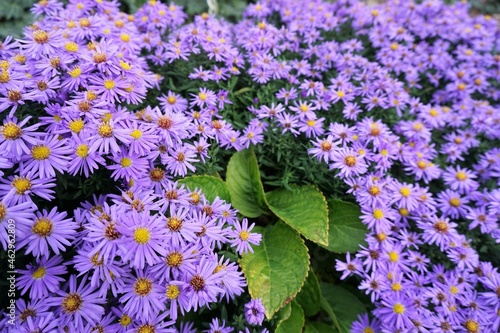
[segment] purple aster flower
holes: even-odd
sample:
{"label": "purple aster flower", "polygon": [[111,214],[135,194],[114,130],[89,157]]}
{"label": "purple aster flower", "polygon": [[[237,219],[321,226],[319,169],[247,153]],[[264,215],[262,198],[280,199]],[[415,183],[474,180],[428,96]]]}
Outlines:
{"label": "purple aster flower", "polygon": [[198,94],[191,94],[192,98],[193,97],[191,101],[192,105],[195,105],[200,107],[201,108],[205,107],[214,106],[217,104],[217,98],[216,94],[212,91],[207,89],[208,88],[200,88],[200,90]]}
{"label": "purple aster flower", "polygon": [[53,136],[53,137],[42,143],[32,146],[30,150],[30,155],[25,155],[21,158],[20,169],[21,173],[25,174],[30,173],[34,175],[39,175],[40,178],[48,178],[55,177],[56,173],[56,170],[63,173],[67,166],[71,150],[67,143],[67,139],[59,140],[58,136]]}
{"label": "purple aster flower", "polygon": [[358,319],[352,323],[351,332],[354,333],[369,333],[373,332],[373,333],[381,331],[380,330],[380,321],[376,318],[373,319],[373,321],[370,321],[368,314],[361,314],[363,315],[358,315]]}
{"label": "purple aster flower", "polygon": [[17,244],[21,248],[26,246],[26,254],[32,253],[36,257],[42,256],[47,257],[51,250],[56,254],[60,254],[60,251],[65,252],[65,246],[71,246],[71,240],[75,239],[76,230],[79,226],[74,222],[72,218],[66,218],[68,214],[65,212],[58,213],[56,206],[49,212],[45,209],[41,212],[37,212],[35,220],[27,224],[18,224],[20,239]]}
{"label": "purple aster flower", "polygon": [[188,169],[193,172],[196,170],[194,166],[191,163],[200,161],[196,157],[196,148],[189,144],[185,144],[182,146],[178,145],[170,150],[169,155],[165,158],[165,162],[170,172],[175,176],[179,175],[184,176],[188,173]]}
{"label": "purple aster flower", "polygon": [[470,171],[466,169],[449,167],[443,174],[443,178],[446,184],[451,190],[455,190],[463,194],[471,192],[477,189],[479,185],[474,180],[477,176]]}
{"label": "purple aster flower", "polygon": [[132,213],[122,217],[121,224],[116,226],[116,230],[123,235],[119,244],[122,254],[122,260],[125,262],[130,261],[130,266],[139,269],[143,269],[146,264],[153,265],[161,260],[159,256],[165,256],[167,253],[163,243],[168,237],[161,219],[156,216],[151,216],[149,212],[138,212],[134,209]]}
{"label": "purple aster flower", "polygon": [[397,295],[389,298],[382,299],[381,304],[378,308],[374,310],[374,314],[379,318],[384,318],[383,325],[385,327],[394,327],[398,329],[404,330],[408,330],[414,326],[411,320],[416,314],[415,309],[410,299]]}
{"label": "purple aster flower", "polygon": [[13,220],[21,225],[31,223],[35,217],[34,213],[36,209],[36,207],[33,203],[29,202],[25,202],[17,205],[13,204],[7,204],[4,200],[0,201],[0,243],[4,251],[7,251],[8,245],[10,242],[9,226],[8,221]]}
{"label": "purple aster flower", "polygon": [[188,103],[186,99],[179,95],[169,90],[166,96],[164,95],[158,98],[160,105],[164,111],[177,113],[186,111],[188,107]]}
{"label": "purple aster flower", "polygon": [[338,149],[334,149],[332,153],[332,158],[333,162],[330,166],[330,169],[339,169],[339,176],[343,178],[349,177],[353,175],[359,175],[364,173],[367,171],[368,167],[364,161],[359,155],[359,153],[350,148],[342,148]]}
{"label": "purple aster flower", "polygon": [[120,152],[114,154],[113,158],[114,164],[106,166],[106,168],[114,171],[111,175],[115,181],[123,177],[127,182],[132,179],[136,179],[142,174],[143,170],[147,168],[148,162],[146,158],[142,158],[141,156],[134,153],[128,151],[123,147]]}
{"label": "purple aster flower", "polygon": [[60,325],[66,325],[70,323],[74,325],[76,331],[83,331],[85,323],[96,324],[104,313],[104,308],[99,304],[104,304],[106,299],[97,297],[95,290],[88,285],[86,276],[83,277],[79,285],[77,285],[77,279],[75,275],[70,275],[67,287],[57,292],[57,296],[48,297],[46,301],[48,306],[57,306],[56,313],[60,319]]}
{"label": "purple aster flower", "polygon": [[38,138],[45,134],[35,131],[39,128],[40,124],[35,124],[27,127],[23,127],[33,117],[28,116],[20,122],[14,117],[4,119],[3,124],[0,128],[0,150],[8,154],[13,154],[14,159],[17,160],[24,154],[30,154],[30,149],[27,144],[31,146],[36,145],[40,142]]}
{"label": "purple aster flower", "polygon": [[262,299],[252,299],[251,301],[245,304],[245,316],[246,320],[250,325],[254,325],[261,326],[265,316],[265,308],[261,300]]}
{"label": "purple aster flower", "polygon": [[349,251],[346,256],[346,261],[345,263],[337,259],[336,262],[335,269],[340,272],[342,272],[342,275],[340,279],[342,279],[342,280],[351,275],[354,274],[360,275],[363,270],[362,269],[362,263],[358,258],[354,258],[352,261],[351,259]]}
{"label": "purple aster flower", "polygon": [[248,221],[245,217],[240,223],[236,221],[233,225],[233,229],[229,232],[228,237],[231,242],[229,246],[235,247],[237,252],[241,255],[249,252],[253,253],[253,250],[251,244],[255,245],[259,245],[262,239],[262,235],[258,233],[251,233],[251,231],[255,225],[255,222],[248,226]]}
{"label": "purple aster flower", "polygon": [[152,318],[158,315],[161,311],[165,310],[165,297],[161,292],[161,288],[153,277],[142,270],[136,270],[136,277],[130,276],[124,278],[125,284],[124,295],[120,298],[120,302],[124,305],[124,311],[133,317],[145,319]]}
{"label": "purple aster flower", "polygon": [[63,258],[59,256],[55,256],[50,258],[44,257],[37,259],[35,265],[29,264],[26,266],[27,270],[19,270],[20,275],[17,281],[18,286],[21,290],[21,295],[23,295],[30,289],[29,296],[32,299],[41,299],[59,290],[60,283],[66,280],[58,275],[67,274],[67,268],[63,265],[59,265],[63,262]]}

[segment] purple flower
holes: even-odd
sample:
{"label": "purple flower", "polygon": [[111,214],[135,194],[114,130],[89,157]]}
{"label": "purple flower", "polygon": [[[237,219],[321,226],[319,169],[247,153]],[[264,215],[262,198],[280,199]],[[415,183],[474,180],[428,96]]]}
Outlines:
{"label": "purple flower", "polygon": [[230,244],[232,247],[236,247],[236,251],[240,254],[244,254],[248,252],[254,253],[251,244],[255,245],[259,245],[262,239],[262,235],[257,233],[251,233],[251,231],[255,225],[253,222],[249,227],[248,225],[248,221],[246,218],[242,220],[241,224],[237,221],[233,224],[233,228],[228,236],[231,242]]}
{"label": "purple flower", "polygon": [[245,316],[246,320],[250,325],[254,325],[261,326],[263,321],[265,317],[265,308],[261,300],[262,299],[252,299],[251,301],[245,304]]}
{"label": "purple flower", "polygon": [[59,290],[59,286],[61,282],[65,281],[65,279],[59,276],[67,273],[67,268],[63,265],[59,265],[63,262],[63,258],[59,256],[55,256],[49,259],[42,257],[41,259],[37,259],[35,265],[29,264],[26,266],[27,270],[19,270],[20,276],[17,281],[18,285],[21,290],[21,295],[23,295],[30,289],[29,297],[35,300],[45,298],[51,293],[53,293]]}

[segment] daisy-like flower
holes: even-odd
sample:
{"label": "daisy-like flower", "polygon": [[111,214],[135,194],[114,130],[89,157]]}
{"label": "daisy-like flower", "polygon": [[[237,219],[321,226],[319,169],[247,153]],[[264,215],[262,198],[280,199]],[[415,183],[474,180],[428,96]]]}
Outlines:
{"label": "daisy-like flower", "polygon": [[40,132],[36,132],[40,125],[39,123],[26,127],[24,127],[32,117],[28,116],[18,123],[17,117],[8,117],[4,119],[3,124],[0,128],[0,150],[7,154],[12,153],[16,160],[24,154],[30,154],[30,149],[28,145],[32,146],[36,145],[40,142],[39,137],[43,136],[44,134]]}
{"label": "daisy-like flower", "polygon": [[121,239],[122,235],[117,228],[117,222],[120,216],[118,212],[118,208],[115,204],[110,207],[106,202],[101,206],[94,206],[89,209],[90,213],[87,219],[89,221],[84,225],[87,232],[83,240],[93,244],[93,250],[89,252],[90,257],[98,253],[98,260],[103,259],[107,262],[109,258],[113,258],[117,253],[122,240]]}
{"label": "daisy-like flower", "polygon": [[158,99],[163,110],[167,112],[173,112],[177,113],[186,111],[188,107],[188,102],[186,99],[179,95],[169,90],[167,94],[168,95],[163,95],[160,97]]}
{"label": "daisy-like flower", "polygon": [[166,231],[161,219],[156,216],[151,216],[149,212],[138,212],[134,209],[132,213],[122,216],[122,224],[117,226],[117,230],[123,235],[122,241],[119,245],[122,253],[122,259],[125,263],[130,260],[130,266],[139,269],[143,269],[147,263],[150,266],[161,261],[160,256],[167,256],[167,251],[163,244],[168,238]]}
{"label": "daisy-like flower", "polygon": [[89,146],[87,142],[88,135],[83,135],[81,136],[76,136],[72,138],[71,143],[75,145],[72,148],[72,154],[69,156],[71,159],[68,166],[67,171],[69,174],[74,176],[78,174],[82,174],[88,177],[95,170],[99,168],[99,165],[105,165],[106,161],[102,155],[96,152],[90,152]]}
{"label": "daisy-like flower", "polygon": [[106,76],[101,76],[97,77],[91,76],[90,81],[92,84],[88,87],[97,93],[103,101],[110,103],[119,103],[123,101],[123,96],[126,95],[126,90],[130,84],[120,77]]}
{"label": "daisy-like flower", "polygon": [[265,315],[265,308],[261,300],[262,299],[252,299],[251,301],[245,304],[245,317],[247,321],[250,325],[258,325],[258,326],[262,325]]}
{"label": "daisy-like flower", "polygon": [[124,148],[122,148],[120,153],[114,155],[112,160],[116,163],[105,167],[108,169],[113,171],[112,176],[114,180],[117,180],[123,177],[126,181],[130,181],[132,179],[137,179],[146,168],[147,168],[148,162],[146,159],[136,154],[129,152]]}
{"label": "daisy-like flower", "polygon": [[317,138],[316,141],[311,141],[313,148],[308,148],[308,153],[318,159],[319,161],[324,160],[325,163],[329,163],[332,157],[333,147],[337,145],[333,141],[333,135],[328,135],[326,139],[321,139]]}
{"label": "daisy-like flower", "polygon": [[67,273],[67,267],[60,264],[63,262],[63,258],[59,256],[54,256],[50,258],[44,257],[37,259],[35,265],[29,264],[26,266],[27,270],[19,270],[20,275],[17,281],[22,296],[29,290],[29,295],[30,299],[40,299],[45,297],[52,293],[56,292],[59,288],[60,283],[65,281],[65,279],[59,276]]}
{"label": "daisy-like flower", "polygon": [[11,176],[7,179],[0,179],[3,184],[0,184],[0,196],[3,196],[3,202],[7,205],[14,205],[26,202],[33,203],[31,196],[36,195],[44,199],[50,200],[55,198],[51,195],[55,192],[49,188],[56,187],[55,179],[42,179],[34,177],[31,173],[24,176]]}
{"label": "daisy-like flower", "polygon": [[217,104],[217,98],[216,94],[212,91],[207,89],[208,88],[200,88],[200,90],[198,94],[192,94],[190,95],[194,97],[191,101],[192,105],[195,105],[200,107],[201,108],[205,107],[214,106]]}
{"label": "daisy-like flower", "polygon": [[182,288],[183,292],[187,293],[187,296],[190,301],[189,312],[191,308],[196,312],[199,308],[213,302],[217,301],[217,296],[224,291],[219,287],[218,287],[222,273],[216,273],[215,274],[218,262],[207,256],[202,256],[199,263],[195,268],[194,272],[188,274]]}
{"label": "daisy-like flower", "polygon": [[56,206],[49,212],[45,209],[41,212],[37,212],[35,220],[25,224],[18,224],[20,240],[18,242],[18,246],[21,248],[26,246],[26,254],[32,253],[36,257],[42,256],[47,257],[51,250],[56,254],[60,254],[60,251],[65,252],[65,246],[71,246],[71,240],[75,239],[76,230],[79,226],[70,218],[66,218],[68,213],[64,212],[58,213]]}
{"label": "daisy-like flower", "polygon": [[32,146],[30,150],[30,155],[26,155],[21,159],[20,170],[22,174],[30,173],[37,175],[41,178],[48,178],[55,177],[57,171],[64,173],[70,158],[71,149],[67,144],[67,139],[59,140],[56,135],[42,143]]}
{"label": "daisy-like flower", "polygon": [[162,311],[165,310],[165,296],[161,291],[162,289],[151,275],[146,273],[142,270],[137,270],[136,273],[137,277],[131,276],[124,278],[125,283],[124,294],[120,299],[120,301],[124,306],[124,311],[134,317],[141,318],[151,318],[157,315]]}
{"label": "daisy-like flower", "polygon": [[56,306],[56,314],[59,317],[61,325],[66,325],[72,323],[75,329],[74,331],[83,332],[85,323],[95,325],[101,318],[104,313],[104,308],[99,304],[104,304],[106,300],[97,296],[96,292],[87,282],[87,276],[83,277],[79,285],[77,285],[77,276],[72,274],[69,278],[69,283],[67,287],[57,292],[58,296],[48,297],[46,301],[48,306]]}
{"label": "daisy-like flower", "polygon": [[455,243],[459,242],[459,235],[455,228],[457,227],[457,224],[449,221],[449,219],[445,218],[440,218],[435,216],[426,221],[418,222],[418,226],[424,231],[422,237],[422,241],[429,244],[435,244],[439,246],[442,251],[443,251],[449,247],[450,243]]}
{"label": "daisy-like flower", "polygon": [[363,158],[354,149],[348,148],[341,148],[335,149],[332,153],[332,164],[330,164],[330,169],[340,169],[338,176],[343,178],[347,178],[351,176],[363,174],[367,171],[368,167]]}
{"label": "daisy-like flower", "polygon": [[237,252],[241,255],[249,252],[253,253],[253,250],[251,244],[255,245],[259,245],[262,239],[262,235],[257,233],[251,233],[251,231],[255,225],[253,222],[249,227],[248,225],[248,221],[246,218],[241,221],[241,225],[238,221],[233,224],[233,228],[227,237],[231,240],[230,246],[235,247]]}
{"label": "daisy-like flower", "polygon": [[35,29],[30,33],[26,33],[26,39],[20,41],[24,46],[26,54],[35,59],[38,59],[44,55],[50,55],[57,54],[59,49],[62,47],[63,40],[61,32],[57,30],[52,30],[48,31],[40,29]]}
{"label": "daisy-like flower", "polygon": [[165,158],[165,162],[168,168],[174,176],[180,175],[181,176],[185,176],[189,170],[193,172],[196,170],[194,166],[191,163],[200,161],[196,157],[196,150],[191,144],[186,144],[182,146],[178,145],[177,147],[171,149],[168,156]]}
{"label": "daisy-like flower", "polygon": [[448,187],[453,190],[459,191],[459,193],[464,194],[472,192],[478,188],[479,184],[474,180],[477,176],[469,170],[460,168],[461,167],[454,168],[450,166],[446,170],[442,175],[445,182]]}

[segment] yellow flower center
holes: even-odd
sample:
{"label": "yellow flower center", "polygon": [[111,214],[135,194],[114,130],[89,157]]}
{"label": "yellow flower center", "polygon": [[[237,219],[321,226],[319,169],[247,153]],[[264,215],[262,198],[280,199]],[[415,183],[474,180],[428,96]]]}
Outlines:
{"label": "yellow flower center", "polygon": [[184,259],[182,253],[178,252],[179,251],[176,251],[169,253],[166,258],[166,262],[168,266],[175,267],[179,267],[182,263]]}
{"label": "yellow flower center", "polygon": [[427,163],[425,161],[421,160],[420,159],[417,163],[417,167],[421,169],[422,170],[423,170],[427,167]]}
{"label": "yellow flower center", "polygon": [[153,325],[149,324],[145,324],[138,327],[137,333],[155,333],[156,331]]}
{"label": "yellow flower center", "polygon": [[464,181],[468,178],[467,177],[466,173],[465,173],[461,171],[459,171],[458,173],[457,171],[455,178],[460,181]]}
{"label": "yellow flower center", "polygon": [[400,47],[399,46],[397,43],[392,43],[390,46],[391,50],[395,51],[396,50]]}
{"label": "yellow flower center", "polygon": [[82,129],[83,129],[85,124],[83,120],[81,119],[76,120],[70,121],[68,125],[70,130],[75,133],[80,133]]}
{"label": "yellow flower center", "polygon": [[389,259],[392,262],[397,262],[399,259],[399,254],[395,251],[390,251],[389,253],[388,251]]}
{"label": "yellow flower center", "polygon": [[308,105],[302,104],[301,104],[299,108],[301,112],[308,112],[309,110],[309,109]]}
{"label": "yellow flower center", "polygon": [[81,68],[78,66],[75,67],[70,71],[68,73],[72,78],[76,78],[80,76],[82,72],[81,73]]}
{"label": "yellow flower center", "polygon": [[104,83],[104,87],[109,90],[113,89],[114,87],[115,89],[115,82],[112,80],[105,80]]}
{"label": "yellow flower center", "polygon": [[453,286],[450,287],[450,293],[455,294],[457,294],[459,291],[457,287],[453,285]]}
{"label": "yellow flower center", "polygon": [[65,44],[64,48],[69,52],[73,52],[73,53],[78,51],[79,47],[78,46],[75,42],[69,42]]}
{"label": "yellow flower center", "polygon": [[384,216],[384,214],[382,210],[380,209],[374,209],[373,213],[373,217],[378,220],[382,219]]}
{"label": "yellow flower center", "polygon": [[132,321],[131,317],[125,314],[123,314],[120,319],[119,321],[120,325],[125,326],[123,327],[129,326],[132,322]]}
{"label": "yellow flower center", "polygon": [[339,98],[341,98],[345,97],[345,92],[341,90],[340,90],[336,93]]}
{"label": "yellow flower center", "polygon": [[76,293],[69,293],[62,301],[62,308],[65,313],[68,314],[74,313],[80,309],[83,304],[83,301],[80,295]]}
{"label": "yellow flower center", "polygon": [[180,290],[178,286],[176,285],[170,285],[167,287],[166,294],[167,298],[170,299],[177,299],[180,294]]}
{"label": "yellow flower center", "polygon": [[458,90],[460,91],[464,91],[466,89],[466,85],[463,83],[459,83],[457,87]]}
{"label": "yellow flower center", "polygon": [[85,28],[89,28],[91,25],[91,23],[89,19],[87,18],[81,18],[79,21],[79,23],[80,27]]}
{"label": "yellow flower center", "polygon": [[247,239],[250,237],[250,233],[247,231],[241,231],[239,234],[239,238],[243,241],[249,240]]}
{"label": "yellow flower center", "polygon": [[393,307],[393,309],[394,313],[399,314],[403,314],[405,311],[405,307],[404,305],[400,303],[396,303]]}
{"label": "yellow flower center", "polygon": [[405,198],[410,196],[411,192],[411,190],[407,187],[403,187],[400,189],[400,193],[404,198],[405,196]]}
{"label": "yellow flower center", "polygon": [[132,159],[128,158],[129,157],[125,157],[123,158],[122,158],[120,163],[122,167],[127,168],[125,167],[129,167],[133,164]]}
{"label": "yellow flower center", "polygon": [[450,205],[454,207],[459,207],[461,203],[461,202],[460,198],[458,198],[454,197],[456,198],[451,198],[449,201]]}
{"label": "yellow flower center", "polygon": [[6,83],[10,81],[10,75],[8,71],[4,70],[0,73],[0,83]]}
{"label": "yellow flower center", "polygon": [[129,70],[133,67],[131,65],[122,60],[120,60],[120,67],[124,70]]}
{"label": "yellow flower center", "polygon": [[130,35],[126,34],[127,33],[123,33],[121,34],[120,35],[120,39],[124,42],[129,42],[130,40]]}
{"label": "yellow flower center", "polygon": [[31,148],[31,154],[34,159],[38,160],[42,160],[46,159],[50,156],[50,152],[51,152],[50,148],[44,145],[38,145]]}
{"label": "yellow flower center", "polygon": [[77,156],[81,157],[79,158],[84,158],[88,156],[88,153],[89,149],[88,145],[84,144],[79,144],[81,145],[78,145],[75,152]]}
{"label": "yellow flower center", "polygon": [[[363,329],[363,333],[375,333],[373,329],[369,327],[366,327]],[[375,14],[374,16],[376,16]]]}
{"label": "yellow flower center", "polygon": [[409,211],[405,208],[401,208],[399,211],[400,215],[404,217],[408,216],[409,215]]}
{"label": "yellow flower center", "polygon": [[151,280],[143,277],[139,278],[138,278],[134,284],[134,293],[140,296],[145,296],[149,295],[153,288],[153,284]]}
{"label": "yellow flower center", "polygon": [[200,100],[205,101],[207,98],[207,94],[205,93],[201,93],[200,91],[199,96],[198,94]]}
{"label": "yellow flower center", "polygon": [[350,167],[352,167],[356,165],[356,157],[352,155],[349,155],[344,158],[344,164]]}
{"label": "yellow flower center", "polygon": [[47,32],[43,30],[37,29],[39,30],[35,30],[32,35],[33,37],[33,39],[36,43],[41,44],[47,43],[49,39],[49,36]]}
{"label": "yellow flower center", "polygon": [[134,241],[141,245],[148,243],[151,237],[151,233],[150,232],[147,228],[143,227],[138,227],[134,232],[134,236],[133,234]]}
{"label": "yellow flower center", "polygon": [[4,221],[5,217],[6,219],[7,213],[7,209],[6,205],[1,202],[0,203],[0,222]]}
{"label": "yellow flower center", "polygon": [[[175,96],[170,96],[167,98],[167,102],[171,105],[175,104],[177,100]],[[201,95],[200,98],[201,100]]]}
{"label": "yellow flower center", "polygon": [[174,232],[178,232],[181,228],[183,223],[182,220],[177,217],[173,216],[174,217],[169,217],[167,221],[167,228]]}
{"label": "yellow flower center", "polygon": [[32,232],[40,236],[41,237],[45,237],[51,234],[53,228],[53,224],[51,220],[47,218],[42,217],[35,220],[35,224],[32,227]]}
{"label": "yellow flower center", "polygon": [[130,134],[131,137],[136,140],[140,139],[142,136],[142,131],[138,130],[139,129],[134,129]]}
{"label": "yellow flower center", "polygon": [[313,127],[315,124],[316,123],[315,120],[309,120],[308,119],[307,124],[309,127]]}
{"label": "yellow flower center", "polygon": [[31,180],[25,177],[15,177],[12,182],[11,184],[16,190],[16,194],[23,194],[27,191],[31,189],[32,185]]}
{"label": "yellow flower center", "polygon": [[23,133],[22,129],[16,124],[12,122],[7,122],[7,123],[0,127],[0,132],[5,139],[9,139],[13,140],[17,139],[21,137]]}
{"label": "yellow flower center", "polygon": [[46,269],[42,266],[38,268],[33,272],[32,277],[35,279],[39,279],[43,278],[46,274]]}
{"label": "yellow flower center", "polygon": [[467,332],[472,333],[477,333],[480,331],[479,328],[479,323],[473,320],[469,319],[464,323],[465,329],[466,327]]}
{"label": "yellow flower center", "polygon": [[401,291],[402,289],[402,285],[400,283],[396,282],[391,285],[391,289],[394,291]]}
{"label": "yellow flower center", "polygon": [[103,123],[98,126],[98,133],[103,137],[111,137],[113,132],[113,130],[111,126],[107,123]]}

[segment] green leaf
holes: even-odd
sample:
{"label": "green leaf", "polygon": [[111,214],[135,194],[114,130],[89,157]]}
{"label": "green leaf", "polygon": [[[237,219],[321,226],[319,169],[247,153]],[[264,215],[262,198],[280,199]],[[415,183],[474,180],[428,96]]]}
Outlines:
{"label": "green leaf", "polygon": [[304,333],[337,333],[339,332],[332,327],[324,323],[320,322],[314,322],[312,323],[307,323],[305,327]]}
{"label": "green leaf", "polygon": [[320,283],[320,286],[323,297],[331,308],[341,328],[341,333],[350,333],[352,322],[356,320],[359,314],[366,312],[366,309],[359,299],[343,288],[338,286],[325,283]]}
{"label": "green leaf", "polygon": [[232,205],[243,215],[251,218],[260,216],[267,211],[267,205],[262,183],[260,179],[260,174],[255,153],[251,150],[247,149],[242,151],[236,152],[231,158],[228,164],[227,170],[226,181],[229,191]]}
{"label": "green leaf", "polygon": [[304,285],[299,293],[296,298],[299,303],[304,311],[304,314],[309,317],[316,315],[319,312],[320,308],[321,293],[318,281],[314,272],[311,268],[309,273]]}
{"label": "green leaf", "polygon": [[266,310],[266,315],[269,320],[275,312],[288,303],[295,297],[302,287],[306,278],[309,266],[309,256],[304,242],[298,233],[283,222],[278,222],[276,225],[267,227],[260,246],[254,248],[254,253],[246,253],[239,261],[247,281],[250,295],[254,298],[261,298]]}
{"label": "green leaf", "polygon": [[327,203],[322,193],[313,186],[292,186],[291,190],[284,189],[280,189],[267,193],[266,195],[269,206],[272,212],[285,222],[298,231],[305,237],[310,240],[324,246],[328,246],[328,208]]}
{"label": "green leaf", "polygon": [[333,199],[328,201],[329,213],[329,240],[328,245],[324,247],[333,252],[341,253],[357,251],[359,249],[359,245],[366,245],[365,238],[367,230],[361,221],[359,217],[361,214],[360,209],[357,205],[347,202]]}
{"label": "green leaf", "polygon": [[297,302],[293,301],[291,304],[291,312],[288,318],[278,323],[276,328],[275,333],[301,333],[305,322],[304,313],[302,308]]}
{"label": "green leaf", "polygon": [[221,199],[227,201],[225,202],[230,202],[230,195],[227,187],[225,182],[219,178],[211,176],[206,175],[196,176],[192,176],[181,179],[177,182],[180,184],[185,184],[187,188],[192,191],[196,188],[200,189],[207,199],[212,202],[217,196]]}

